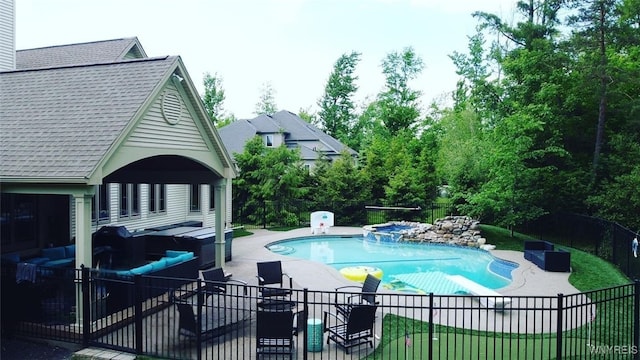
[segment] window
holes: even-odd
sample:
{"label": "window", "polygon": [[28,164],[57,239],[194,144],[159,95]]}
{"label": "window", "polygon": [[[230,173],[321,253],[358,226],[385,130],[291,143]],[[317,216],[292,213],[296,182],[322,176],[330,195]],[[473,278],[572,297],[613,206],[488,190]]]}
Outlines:
{"label": "window", "polygon": [[37,204],[36,195],[28,194],[21,194],[1,193],[1,199],[2,207],[0,208],[1,212],[0,223],[0,238],[2,250],[6,252],[28,249],[36,246],[36,232],[38,228],[36,219],[37,209]]}
{"label": "window", "polygon": [[166,213],[166,184],[149,184],[149,212],[155,214]]}
{"label": "window", "polygon": [[273,147],[274,144],[273,143],[274,140],[273,135],[266,135],[266,146],[269,147]]}
{"label": "window", "polygon": [[139,184],[120,184],[120,218],[132,218],[140,216],[140,199]]}
{"label": "window", "polygon": [[109,184],[97,185],[96,195],[95,193],[92,203],[92,222],[97,224],[109,222],[110,218],[109,191]]}
{"label": "window", "polygon": [[191,184],[190,188],[189,207],[189,211],[192,212],[200,212],[201,210],[200,199],[200,185],[198,184]]}
{"label": "window", "polygon": [[209,185],[210,190],[209,195],[209,206],[210,210],[216,209],[215,208],[215,186],[211,185]]}

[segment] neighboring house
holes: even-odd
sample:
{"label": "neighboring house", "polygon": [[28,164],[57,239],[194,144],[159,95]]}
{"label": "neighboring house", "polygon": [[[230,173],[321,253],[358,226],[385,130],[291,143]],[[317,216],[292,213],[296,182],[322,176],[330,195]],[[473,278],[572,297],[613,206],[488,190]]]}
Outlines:
{"label": "neighboring house", "polygon": [[331,161],[340,156],[342,152],[346,150],[355,158],[358,154],[336,139],[326,134],[313,125],[306,122],[295,114],[284,110],[271,115],[264,114],[252,119],[235,121],[219,129],[220,136],[230,154],[242,153],[246,142],[259,135],[267,147],[277,147],[283,144],[287,147],[300,149],[301,157],[305,167],[312,168],[317,160],[324,156]]}
{"label": "neighboring house", "polygon": [[[0,67],[0,127],[1,251],[33,255],[43,247],[75,243],[77,247],[75,266],[92,265],[91,233],[105,225],[124,225],[131,231],[189,221],[201,222],[205,226],[216,226],[216,239],[224,239],[224,230],[231,222],[231,207],[227,208],[227,198],[235,172],[232,161],[206,111],[180,57],[176,56],[148,57],[136,37],[15,51],[13,39],[0,31]],[[0,30],[13,28],[13,12],[0,16]],[[217,244],[216,265],[224,264],[224,250]]]}

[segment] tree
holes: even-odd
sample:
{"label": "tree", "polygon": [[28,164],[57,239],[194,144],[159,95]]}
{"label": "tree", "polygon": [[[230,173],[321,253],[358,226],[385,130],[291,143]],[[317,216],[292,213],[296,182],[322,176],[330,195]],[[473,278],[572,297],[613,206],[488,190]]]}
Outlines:
{"label": "tree", "polygon": [[316,124],[317,120],[317,116],[311,111],[311,107],[310,106],[306,108],[300,108],[298,114],[299,117],[308,123],[312,124]]}
{"label": "tree", "polygon": [[300,154],[298,150],[292,150],[283,145],[275,148],[267,148],[260,136],[256,136],[245,144],[243,153],[234,155],[240,171],[239,177],[234,180],[234,200],[241,201],[250,219],[258,223],[265,219],[269,222],[276,221],[281,223],[283,221],[290,225],[297,225],[299,220],[294,212],[289,211],[293,208],[291,205],[293,200],[297,200],[302,195],[300,187],[304,179],[304,171],[301,165]]}
{"label": "tree", "polygon": [[[495,59],[496,52],[492,52],[487,56],[484,49],[485,41],[482,32],[478,32],[473,36],[469,38],[469,55],[456,52],[449,56],[457,68],[456,73],[462,77],[457,84],[457,90],[454,97],[455,103],[455,109],[458,111],[465,111],[469,105],[488,124],[494,122],[498,115],[501,100],[500,87],[493,82],[499,82],[500,77],[493,74],[490,70],[497,59]],[[498,64],[497,68],[500,69]]]}
{"label": "tree", "polygon": [[272,86],[271,82],[266,82],[262,84],[261,93],[259,101],[256,105],[255,110],[255,114],[258,115],[264,114],[271,115],[278,111],[277,106],[275,100],[275,91]]}
{"label": "tree", "polygon": [[206,72],[203,79],[204,89],[203,103],[208,115],[212,122],[216,125],[225,117],[224,108],[225,92],[222,86],[222,80],[216,72],[213,76]]}
{"label": "tree", "polygon": [[581,51],[587,50],[585,55],[591,59],[592,63],[590,72],[597,80],[598,85],[597,90],[598,107],[596,132],[592,164],[592,184],[595,184],[598,179],[601,153],[605,139],[605,126],[607,115],[608,85],[611,79],[608,66],[608,55],[609,43],[613,41],[611,33],[615,25],[613,18],[616,0],[584,0],[576,2],[578,13],[569,19],[569,24],[579,24],[583,30],[576,32],[576,41],[582,42]]}
{"label": "tree", "polygon": [[382,121],[392,136],[404,129],[410,129],[415,123],[420,114],[419,104],[418,100],[421,94],[419,91],[413,90],[409,87],[409,82],[414,79],[420,74],[424,67],[423,61],[414,51],[411,47],[407,47],[401,52],[393,52],[388,54],[382,62],[382,67],[385,78],[385,90],[379,94],[379,103]]}
{"label": "tree", "polygon": [[349,138],[351,131],[352,123],[356,117],[354,110],[355,107],[352,98],[358,88],[355,84],[357,78],[354,74],[355,69],[360,59],[360,53],[352,52],[349,54],[344,54],[337,60],[325,86],[325,92],[322,98],[318,102],[320,109],[319,114],[320,127],[329,135],[344,142]]}
{"label": "tree", "polygon": [[340,156],[331,163],[323,162],[315,169],[313,173],[317,183],[317,187],[314,193],[314,199],[320,208],[331,208],[334,213],[343,221],[347,223],[364,223],[366,220],[366,214],[362,205],[365,202],[369,200],[369,194],[368,185],[363,173],[357,166],[354,160],[349,152],[343,151]]}

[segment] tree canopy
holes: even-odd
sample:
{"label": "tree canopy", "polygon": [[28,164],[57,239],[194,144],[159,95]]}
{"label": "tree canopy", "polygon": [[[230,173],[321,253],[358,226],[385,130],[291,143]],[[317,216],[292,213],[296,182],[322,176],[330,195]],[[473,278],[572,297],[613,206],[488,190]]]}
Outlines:
{"label": "tree canopy", "polygon": [[[249,193],[263,199],[271,197],[296,197],[329,201],[352,199],[365,202],[410,206],[425,206],[437,196],[437,188],[445,184],[458,211],[495,224],[514,227],[548,213],[567,211],[600,216],[633,228],[640,228],[640,147],[640,0],[526,0],[518,2],[516,13],[504,18],[488,13],[473,13],[477,22],[477,32],[469,36],[468,48],[453,52],[450,56],[459,77],[457,86],[450,95],[449,103],[433,104],[425,110],[421,104],[422,93],[411,88],[425,66],[421,56],[410,47],[388,53],[381,61],[381,72],[384,80],[379,93],[356,105],[353,100],[357,90],[355,69],[363,55],[355,51],[341,55],[335,63],[318,104],[321,110],[314,114],[308,108],[300,114],[358,152],[357,160],[347,155],[335,160],[322,159],[315,169],[301,175],[294,152],[267,155],[256,141],[246,145],[249,156],[241,156],[238,163],[244,175],[234,181],[242,190],[241,197]],[[274,111],[273,92],[265,92],[260,112]],[[323,188],[324,195],[314,193],[314,188]],[[287,186],[300,186],[300,191],[289,190]]]}

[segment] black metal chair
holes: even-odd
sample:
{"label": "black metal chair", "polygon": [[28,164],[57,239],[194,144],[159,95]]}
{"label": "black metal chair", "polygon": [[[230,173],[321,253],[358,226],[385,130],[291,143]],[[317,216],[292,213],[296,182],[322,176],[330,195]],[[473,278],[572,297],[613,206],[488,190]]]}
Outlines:
{"label": "black metal chair", "polygon": [[[345,317],[347,317],[354,306],[362,304],[368,305],[372,305],[376,304],[375,298],[377,290],[381,281],[382,280],[368,273],[361,288],[352,285],[339,287],[334,290],[336,290],[334,303],[337,313]],[[351,294],[347,295],[342,291],[349,288],[356,289],[360,289],[360,294]]]}
{"label": "black metal chair", "polygon": [[178,302],[176,304],[179,314],[179,334],[186,337],[191,339],[195,339],[198,333],[204,334],[199,327],[193,308],[191,304]]}
{"label": "black metal chair", "polygon": [[[353,347],[369,343],[368,344],[373,347],[375,316],[377,305],[354,305],[346,318],[326,311],[324,313],[324,333],[328,332],[327,344],[333,341],[339,346],[345,349],[345,353],[349,354],[349,350]],[[331,322],[335,325],[330,325],[330,316],[335,319]]]}
{"label": "black metal chair", "polygon": [[[257,264],[259,292],[263,298],[274,297],[282,297],[289,296],[293,287],[292,278],[282,271],[282,266],[281,261],[271,261],[267,262],[258,262]],[[288,278],[288,288],[284,288],[284,277]],[[280,285],[277,287],[272,285]]]}
{"label": "black metal chair", "polygon": [[233,279],[229,275],[225,274],[223,268],[214,268],[209,270],[203,270],[202,273],[203,278],[205,281],[205,291],[209,293],[224,292],[228,291],[226,285],[233,283],[240,285],[246,286],[247,282],[241,280]]}
{"label": "black metal chair", "polygon": [[291,359],[293,358],[293,353],[295,345],[293,338],[297,331],[294,321],[294,315],[293,311],[257,311],[257,318],[256,343],[256,354],[258,359],[263,355],[283,355]]}

